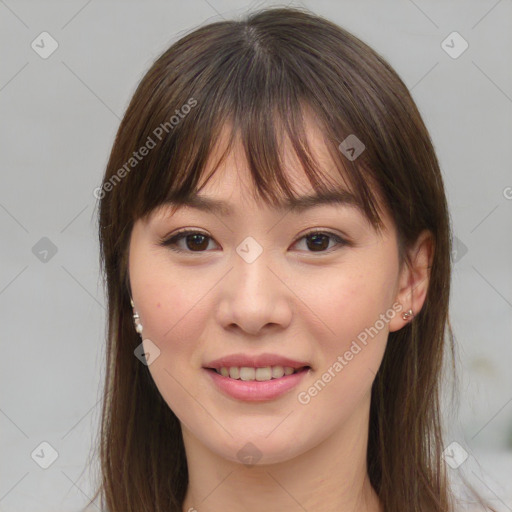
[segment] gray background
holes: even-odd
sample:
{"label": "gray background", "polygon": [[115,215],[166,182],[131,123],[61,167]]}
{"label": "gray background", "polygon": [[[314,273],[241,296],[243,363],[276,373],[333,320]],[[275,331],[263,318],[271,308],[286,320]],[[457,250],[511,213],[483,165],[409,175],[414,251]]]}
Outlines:
{"label": "gray background", "polygon": [[[185,32],[201,24],[244,14],[247,10],[276,4],[271,2],[237,2],[230,0],[191,0],[186,2],[78,0],[55,2],[0,0],[0,89],[1,149],[0,226],[2,235],[0,277],[1,335],[2,339],[0,416],[2,463],[0,470],[0,512],[77,511],[93,492],[95,461],[92,448],[98,427],[103,376],[105,305],[99,272],[94,189],[100,182],[119,121],[140,79],[156,57]],[[422,0],[368,1],[343,1],[297,2],[331,19],[369,43],[391,63],[411,90],[432,136],[443,170],[458,248],[455,261],[451,315],[456,334],[461,383],[460,410],[449,415],[447,444],[456,440],[470,455],[467,461],[449,474],[455,479],[462,470],[503,511],[512,511],[512,181],[512,65],[512,0],[443,2]],[[457,59],[448,56],[441,44],[451,32],[458,31],[470,46]],[[50,33],[60,46],[45,60],[30,45],[44,30]],[[49,462],[51,450],[39,443],[48,442],[59,455],[46,470],[35,462]]]}

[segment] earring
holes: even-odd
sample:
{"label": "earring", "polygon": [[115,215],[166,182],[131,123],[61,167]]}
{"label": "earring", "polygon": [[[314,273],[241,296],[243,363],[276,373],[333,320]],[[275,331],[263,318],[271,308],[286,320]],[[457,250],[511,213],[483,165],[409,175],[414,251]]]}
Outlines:
{"label": "earring", "polygon": [[412,309],[409,309],[409,310],[403,313],[402,312],[402,316],[403,320],[410,320],[408,319],[414,316]]}
{"label": "earring", "polygon": [[138,334],[142,334],[143,327],[141,323],[140,324],[140,319],[138,314],[135,309],[134,304],[132,299],[130,299],[131,305],[133,309],[133,317],[135,328]]}

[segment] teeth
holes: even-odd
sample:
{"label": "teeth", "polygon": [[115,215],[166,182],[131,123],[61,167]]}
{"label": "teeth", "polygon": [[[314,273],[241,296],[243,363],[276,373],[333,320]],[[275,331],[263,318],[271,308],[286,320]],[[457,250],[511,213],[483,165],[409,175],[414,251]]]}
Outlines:
{"label": "teeth", "polygon": [[246,367],[241,367],[240,370],[240,379],[244,381],[255,380],[255,377],[256,371],[254,368]]}
{"label": "teeth", "polygon": [[263,368],[257,368],[255,371],[255,377],[257,381],[267,381],[272,379],[272,371],[271,367],[265,367]]}
{"label": "teeth", "polygon": [[284,376],[285,372],[284,373],[284,368],[281,366],[276,366],[272,367],[272,377],[275,378],[279,378]]}
{"label": "teeth", "polygon": [[272,379],[275,379],[290,375],[301,369],[296,370],[292,367],[272,366],[259,368],[247,367],[221,367],[220,370],[215,371],[225,377],[229,377],[233,379],[239,379],[243,381],[268,381]]}

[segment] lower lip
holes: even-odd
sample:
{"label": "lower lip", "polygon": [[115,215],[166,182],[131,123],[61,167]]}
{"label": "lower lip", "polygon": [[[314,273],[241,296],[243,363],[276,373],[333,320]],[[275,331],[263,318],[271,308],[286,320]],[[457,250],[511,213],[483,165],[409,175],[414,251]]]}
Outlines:
{"label": "lower lip", "polygon": [[244,381],[223,376],[219,374],[214,370],[203,368],[208,374],[215,384],[225,394],[236,399],[247,401],[262,401],[275,399],[294,388],[309,372],[309,368],[293,374],[276,379],[272,379],[268,381]]}

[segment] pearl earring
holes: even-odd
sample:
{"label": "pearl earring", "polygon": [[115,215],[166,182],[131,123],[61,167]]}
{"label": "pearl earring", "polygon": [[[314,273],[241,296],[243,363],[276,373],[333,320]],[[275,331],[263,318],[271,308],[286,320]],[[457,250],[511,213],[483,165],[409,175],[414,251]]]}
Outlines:
{"label": "pearl earring", "polygon": [[143,327],[141,323],[140,322],[140,318],[138,313],[136,312],[133,301],[134,300],[130,299],[131,305],[133,309],[133,317],[135,328],[138,334],[142,334]]}
{"label": "pearl earring", "polygon": [[408,319],[414,316],[412,309],[409,309],[409,310],[403,313],[402,312],[402,316],[403,320],[410,320]]}

